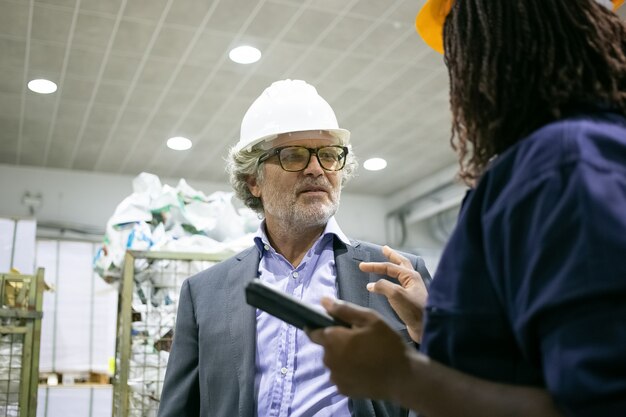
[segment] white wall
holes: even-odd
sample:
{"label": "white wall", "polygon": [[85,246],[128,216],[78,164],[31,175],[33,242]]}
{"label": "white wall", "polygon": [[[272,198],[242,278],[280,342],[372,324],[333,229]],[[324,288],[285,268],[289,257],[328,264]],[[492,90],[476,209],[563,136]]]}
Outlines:
{"label": "white wall", "polygon": [[65,386],[61,385],[51,387],[40,385],[38,389],[37,412],[36,417],[110,417],[112,414],[112,408],[113,394],[111,385]]}
{"label": "white wall", "polygon": [[116,325],[118,294],[117,287],[106,283],[92,270],[92,260],[100,244],[88,242],[44,240],[37,241],[37,266],[45,268],[44,280],[54,291],[44,291],[39,372],[82,373],[89,371],[105,374],[109,372],[109,361],[115,354]]}
{"label": "white wall", "polygon": [[386,244],[385,219],[387,211],[386,201],[382,198],[368,196],[343,193],[341,199],[340,209],[336,217],[341,228],[349,237],[376,243],[381,245]]}
{"label": "white wall", "polygon": [[[54,223],[62,223],[87,227],[103,232],[106,224],[118,204],[126,197],[132,193],[132,177],[128,176],[53,169],[46,169],[0,165],[0,216],[11,217],[30,217],[29,208],[22,203],[24,194],[28,192],[32,195],[41,194],[42,204],[35,215],[39,224]],[[343,193],[340,210],[337,216],[338,221],[345,233],[354,238],[371,241],[380,244],[385,243],[385,217],[386,209],[385,200],[381,198]],[[194,181],[189,180],[189,185],[207,195],[215,191],[231,191],[230,184]],[[176,186],[178,179],[161,178],[162,183]]]}

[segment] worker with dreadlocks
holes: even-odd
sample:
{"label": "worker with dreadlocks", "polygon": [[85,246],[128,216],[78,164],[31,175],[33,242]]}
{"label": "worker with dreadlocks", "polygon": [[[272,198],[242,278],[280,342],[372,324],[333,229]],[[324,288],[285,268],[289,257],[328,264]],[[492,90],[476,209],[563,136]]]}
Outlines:
{"label": "worker with dreadlocks", "polygon": [[461,176],[472,188],[464,201],[456,227],[445,249],[427,299],[411,298],[404,292],[419,284],[404,261],[396,256],[386,264],[361,264],[361,269],[382,272],[399,279],[399,286],[373,285],[371,291],[386,294],[405,322],[411,306],[418,321],[425,314],[420,353],[405,345],[375,312],[346,303],[323,300],[329,313],[352,324],[352,328],[331,327],[309,332],[311,339],[325,348],[324,360],[339,391],[350,396],[389,399],[429,416],[626,416],[626,25],[601,2],[593,0],[429,0],[417,17],[418,31],[429,44],[442,51],[449,71],[452,118],[452,147],[458,152]]}

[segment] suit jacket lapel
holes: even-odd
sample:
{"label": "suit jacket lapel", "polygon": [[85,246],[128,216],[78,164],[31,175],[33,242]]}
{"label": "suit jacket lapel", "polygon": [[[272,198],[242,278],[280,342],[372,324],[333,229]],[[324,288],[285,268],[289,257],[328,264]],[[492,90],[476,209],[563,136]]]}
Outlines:
{"label": "suit jacket lapel", "polygon": [[239,263],[229,272],[227,277],[229,285],[228,315],[220,319],[230,320],[230,336],[232,340],[232,346],[236,347],[232,353],[232,357],[220,366],[229,366],[232,360],[237,372],[239,384],[239,416],[255,416],[254,401],[255,361],[256,343],[256,324],[255,309],[247,304],[245,300],[245,286],[253,278],[257,277],[259,260],[258,252],[255,246],[238,255]]}
{"label": "suit jacket lapel", "polygon": [[[370,257],[368,252],[364,251],[359,248],[360,244],[356,241],[352,241],[352,245],[346,245],[335,237],[334,246],[335,259],[337,274],[338,298],[363,306],[369,306],[369,293],[366,288],[366,282],[357,277],[365,275],[358,267],[359,263],[369,261]],[[368,274],[368,282],[372,279]]]}
{"label": "suit jacket lapel", "polygon": [[[334,246],[334,250],[337,275],[338,298],[363,306],[369,306],[369,292],[366,288],[366,283],[372,280],[370,273],[366,282],[358,277],[366,274],[358,268],[359,262],[366,262],[370,260],[369,252],[364,251],[359,248],[359,242],[351,241],[352,245],[346,245],[335,237]],[[352,415],[359,417],[368,416],[375,417],[375,412],[371,400],[367,399],[351,399],[352,407]]]}

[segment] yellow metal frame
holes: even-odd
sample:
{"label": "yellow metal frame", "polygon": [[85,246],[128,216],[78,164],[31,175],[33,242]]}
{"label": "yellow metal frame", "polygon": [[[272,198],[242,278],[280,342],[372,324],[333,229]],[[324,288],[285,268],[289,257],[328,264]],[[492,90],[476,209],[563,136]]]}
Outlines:
{"label": "yellow metal frame", "polygon": [[218,262],[223,260],[231,254],[217,254],[146,251],[126,251],[120,286],[120,294],[118,304],[116,353],[116,367],[113,380],[113,417],[129,417],[129,407],[130,389],[128,385],[132,342],[131,337],[132,303],[134,284],[134,267],[136,259],[161,260],[184,261],[201,261]]}
{"label": "yellow metal frame", "polygon": [[[39,364],[43,297],[44,281],[44,268],[39,268],[35,275],[25,275],[9,273],[0,275],[0,318],[20,319],[23,324],[6,326],[0,326],[0,333],[11,334],[24,334],[22,349],[21,363],[19,405],[20,417],[35,417],[37,405],[37,390],[39,378]],[[10,287],[18,292],[11,294],[7,293]]]}

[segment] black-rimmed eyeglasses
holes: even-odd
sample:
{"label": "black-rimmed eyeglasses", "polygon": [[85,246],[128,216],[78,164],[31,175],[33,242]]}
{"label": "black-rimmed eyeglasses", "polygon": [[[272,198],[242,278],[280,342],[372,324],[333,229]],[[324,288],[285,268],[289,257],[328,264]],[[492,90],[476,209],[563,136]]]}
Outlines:
{"label": "black-rimmed eyeglasses", "polygon": [[273,156],[277,156],[281,167],[284,171],[294,172],[303,171],[309,164],[311,156],[314,153],[320,165],[324,170],[331,171],[338,171],[344,168],[348,151],[347,147],[336,145],[314,148],[309,148],[301,146],[291,146],[277,147],[269,150],[259,158],[258,163],[261,164]]}

